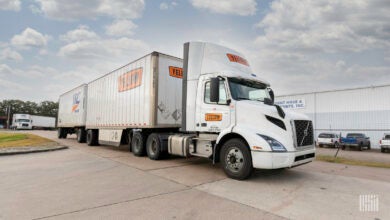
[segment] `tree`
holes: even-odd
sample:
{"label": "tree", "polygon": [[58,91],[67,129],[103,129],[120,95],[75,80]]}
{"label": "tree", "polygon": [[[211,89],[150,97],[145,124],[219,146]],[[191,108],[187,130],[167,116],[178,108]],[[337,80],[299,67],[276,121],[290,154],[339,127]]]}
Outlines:
{"label": "tree", "polygon": [[7,108],[11,106],[11,115],[17,113],[25,114],[40,115],[44,116],[57,117],[58,109],[58,102],[46,101],[44,101],[38,104],[34,102],[29,101],[13,100],[3,100],[0,104],[0,116],[7,116]]}

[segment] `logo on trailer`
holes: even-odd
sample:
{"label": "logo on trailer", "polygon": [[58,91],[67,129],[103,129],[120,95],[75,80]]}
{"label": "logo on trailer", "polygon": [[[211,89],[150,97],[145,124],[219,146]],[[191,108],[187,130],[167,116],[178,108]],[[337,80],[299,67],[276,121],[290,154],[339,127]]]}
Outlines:
{"label": "logo on trailer", "polygon": [[72,112],[78,113],[79,111],[80,98],[81,92],[77,92],[79,93],[75,93],[73,96],[73,99]]}
{"label": "logo on trailer", "polygon": [[170,66],[169,67],[169,75],[172,77],[179,78],[183,78],[183,69],[178,67]]}
{"label": "logo on trailer", "polygon": [[230,62],[234,62],[239,63],[243,65],[249,66],[249,65],[248,61],[244,58],[237,55],[232,54],[228,53],[226,54]]}
{"label": "logo on trailer", "polygon": [[142,68],[139,68],[132,70],[118,77],[118,92],[121,92],[129,90],[137,87],[141,85],[142,79],[142,74],[143,70]]}

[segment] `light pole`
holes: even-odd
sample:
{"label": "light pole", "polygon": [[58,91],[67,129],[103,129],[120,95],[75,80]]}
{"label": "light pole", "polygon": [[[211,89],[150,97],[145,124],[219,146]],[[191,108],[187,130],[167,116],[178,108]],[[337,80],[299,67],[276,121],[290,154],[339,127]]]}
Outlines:
{"label": "light pole", "polygon": [[8,105],[7,110],[8,110],[7,119],[7,129],[10,129],[10,117],[11,109],[11,105]]}

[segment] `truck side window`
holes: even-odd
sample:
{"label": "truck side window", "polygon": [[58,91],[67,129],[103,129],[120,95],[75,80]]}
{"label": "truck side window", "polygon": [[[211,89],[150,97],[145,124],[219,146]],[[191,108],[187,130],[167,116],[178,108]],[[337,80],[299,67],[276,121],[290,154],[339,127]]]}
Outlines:
{"label": "truck side window", "polygon": [[[219,100],[218,104],[227,104],[227,98],[225,85],[224,81],[220,81]],[[210,81],[207,81],[205,85],[205,93],[204,102],[208,104],[215,104],[217,103],[211,102],[210,101]]]}

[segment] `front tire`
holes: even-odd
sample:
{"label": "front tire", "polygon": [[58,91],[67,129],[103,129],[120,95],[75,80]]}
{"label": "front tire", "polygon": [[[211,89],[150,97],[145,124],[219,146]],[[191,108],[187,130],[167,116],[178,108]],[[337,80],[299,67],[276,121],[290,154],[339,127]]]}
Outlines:
{"label": "front tire", "polygon": [[247,145],[243,140],[235,138],[230,140],[223,144],[220,154],[221,161],[223,169],[226,175],[231,178],[239,180],[243,180],[249,178],[253,171],[252,160],[250,151]]}
{"label": "front tire", "polygon": [[141,133],[137,131],[133,134],[131,145],[132,145],[131,147],[132,151],[135,156],[139,156],[140,157],[145,155],[145,139]]}
{"label": "front tire", "polygon": [[339,148],[339,143],[337,142],[335,142],[334,148]]}
{"label": "front tire", "polygon": [[369,151],[371,149],[371,145],[369,141],[367,148]]}
{"label": "front tire", "polygon": [[360,151],[363,151],[363,144],[361,142],[358,147],[359,152]]}

